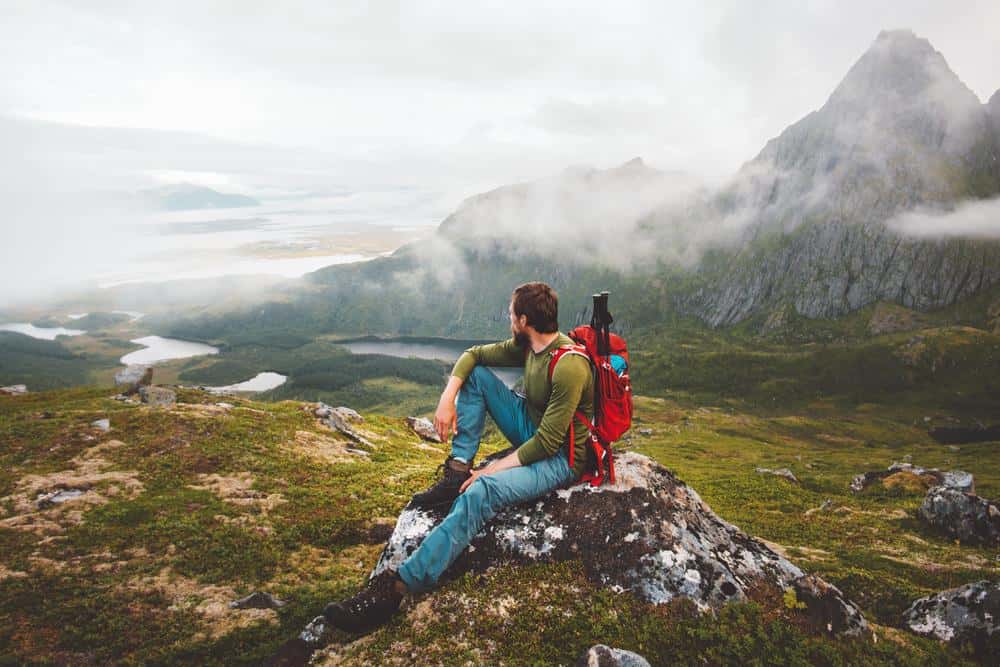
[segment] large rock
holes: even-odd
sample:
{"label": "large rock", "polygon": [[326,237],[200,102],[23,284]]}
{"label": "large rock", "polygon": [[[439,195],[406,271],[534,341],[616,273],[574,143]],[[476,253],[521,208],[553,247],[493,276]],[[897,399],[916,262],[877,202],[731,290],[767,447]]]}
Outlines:
{"label": "large rock", "polygon": [[28,393],[26,385],[22,384],[13,385],[0,387],[0,395],[19,395],[23,394]]}
{"label": "large rock", "polygon": [[153,371],[153,367],[139,364],[132,364],[119,371],[115,375],[115,382],[116,386],[123,387],[123,392],[127,394],[136,392],[142,386],[148,386],[152,384]]}
{"label": "large rock", "polygon": [[974,478],[972,474],[961,470],[943,471],[936,468],[925,468],[906,462],[895,462],[883,471],[871,471],[855,475],[850,484],[850,490],[855,493],[859,493],[876,482],[881,482],[889,487],[894,485],[890,483],[894,478],[898,483],[903,475],[912,478],[920,478],[925,484],[925,488],[921,489],[922,492],[933,486],[941,486],[963,492],[974,492],[975,488]]}
{"label": "large rock", "polygon": [[172,407],[176,402],[176,394],[171,390],[162,387],[150,386],[140,386],[139,392],[142,402],[152,406],[165,407]]}
{"label": "large rock", "polygon": [[930,488],[918,512],[918,516],[928,524],[950,536],[968,544],[1000,545],[1000,507],[995,503],[982,497],[941,486]]}
{"label": "large rock", "polygon": [[[468,571],[482,571],[499,563],[530,563],[580,559],[591,581],[618,592],[628,591],[657,605],[681,596],[689,598],[702,610],[714,609],[728,602],[745,600],[752,589],[762,586],[795,589],[799,600],[804,600],[818,625],[837,635],[861,635],[868,627],[859,610],[834,587],[804,573],[799,568],[741,530],[719,518],[694,491],[661,466],[641,455],[627,451],[617,459],[617,484],[595,488],[583,484],[563,489],[528,504],[504,509],[488,523],[444,576],[449,577]],[[398,567],[418,546],[426,534],[442,519],[448,508],[423,508],[412,503],[403,510],[372,574]]]}
{"label": "large rock", "polygon": [[939,640],[958,643],[971,642],[981,646],[1000,629],[1000,583],[984,580],[944,591],[915,601],[903,614],[903,624],[910,630],[920,635],[933,637]]}

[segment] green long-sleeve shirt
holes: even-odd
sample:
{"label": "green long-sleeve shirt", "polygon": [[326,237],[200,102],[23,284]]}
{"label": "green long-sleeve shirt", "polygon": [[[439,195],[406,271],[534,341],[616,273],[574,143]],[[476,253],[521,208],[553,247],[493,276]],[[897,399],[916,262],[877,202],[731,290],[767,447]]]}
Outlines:
{"label": "green long-sleeve shirt", "polygon": [[[508,367],[524,367],[524,384],[527,412],[537,428],[536,433],[516,450],[520,464],[526,465],[553,455],[567,442],[570,420],[577,409],[591,420],[593,413],[593,376],[589,361],[580,355],[566,354],[560,359],[553,371],[552,382],[547,376],[552,352],[561,346],[574,344],[569,337],[562,333],[541,352],[525,351],[512,338],[498,343],[471,347],[461,354],[451,373],[465,382],[476,365]],[[588,445],[588,431],[584,424],[576,419],[574,461],[575,472],[579,475],[586,470],[593,456]]]}

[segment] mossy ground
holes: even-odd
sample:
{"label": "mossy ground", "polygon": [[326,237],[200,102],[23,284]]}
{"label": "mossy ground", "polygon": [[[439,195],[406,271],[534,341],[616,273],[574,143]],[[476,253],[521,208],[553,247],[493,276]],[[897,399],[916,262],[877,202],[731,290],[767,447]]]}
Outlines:
{"label": "mossy ground", "polygon": [[[93,460],[93,447],[112,438],[123,444],[100,451],[103,471],[133,471],[142,491],[130,495],[106,481],[91,485],[102,501],[84,505],[78,522],[68,513],[74,501],[40,512],[35,527],[0,527],[0,663],[258,664],[303,627],[328,601],[354,592],[376,560],[387,529],[412,493],[428,485],[445,453],[443,446],[419,442],[400,418],[368,414],[363,426],[376,446],[367,456],[345,453],[338,439],[295,401],[268,402],[228,399],[233,408],[215,406],[219,398],[194,390],[180,390],[178,407],[167,410],[117,403],[108,388],[80,388],[0,398],[0,522],[19,514],[14,500],[28,475],[51,475]],[[897,625],[900,611],[914,598],[950,586],[998,575],[996,551],[958,544],[928,531],[914,517],[921,495],[879,488],[854,496],[846,486],[854,474],[886,466],[909,455],[916,464],[972,471],[983,496],[1000,496],[1000,463],[994,442],[948,448],[926,435],[926,407],[817,401],[797,410],[752,409],[731,398],[711,403],[680,394],[637,400],[637,420],[628,447],[656,458],[693,486],[718,515],[781,547],[795,563],[839,585],[878,625]],[[770,597],[727,608],[716,616],[698,616],[683,602],[659,608],[591,586],[574,563],[519,568],[502,565],[483,576],[467,576],[411,602],[407,614],[360,642],[336,633],[324,659],[329,662],[567,664],[597,641],[639,651],[655,663],[894,664],[955,663],[984,657],[880,627],[878,643],[831,640],[805,626],[796,612]],[[224,603],[260,588],[291,603],[275,612],[229,611]],[[802,484],[754,473],[755,465],[792,468]],[[113,429],[105,435],[88,424],[108,416]],[[483,451],[500,449],[503,440],[492,433]],[[809,512],[830,498],[830,510]]]}

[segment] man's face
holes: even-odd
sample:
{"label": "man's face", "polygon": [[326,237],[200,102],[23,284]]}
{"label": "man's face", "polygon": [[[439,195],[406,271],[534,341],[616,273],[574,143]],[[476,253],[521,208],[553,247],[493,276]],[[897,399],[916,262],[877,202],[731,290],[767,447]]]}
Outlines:
{"label": "man's face", "polygon": [[529,338],[527,332],[525,331],[526,325],[524,316],[516,316],[514,311],[513,300],[509,306],[509,315],[511,326],[511,332],[514,339],[517,344],[522,347],[526,347],[529,343]]}

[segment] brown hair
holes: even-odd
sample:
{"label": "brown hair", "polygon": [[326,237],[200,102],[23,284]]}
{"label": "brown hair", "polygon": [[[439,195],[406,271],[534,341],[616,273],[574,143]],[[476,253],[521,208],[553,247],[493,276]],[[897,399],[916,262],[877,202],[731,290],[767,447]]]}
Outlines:
{"label": "brown hair", "polygon": [[558,331],[558,295],[548,284],[541,282],[530,282],[518,286],[512,292],[512,304],[515,317],[526,315],[527,323],[540,333],[549,333]]}

